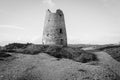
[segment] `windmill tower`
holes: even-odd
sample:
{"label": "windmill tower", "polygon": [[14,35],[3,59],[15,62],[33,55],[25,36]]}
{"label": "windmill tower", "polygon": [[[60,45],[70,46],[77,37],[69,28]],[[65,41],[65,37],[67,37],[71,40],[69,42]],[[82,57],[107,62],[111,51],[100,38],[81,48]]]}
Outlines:
{"label": "windmill tower", "polygon": [[60,46],[58,45],[63,46],[67,46],[67,37],[65,25],[64,15],[62,11],[60,9],[56,10],[56,13],[53,13],[48,9],[46,13],[45,21],[44,26],[43,35],[42,40],[42,44],[47,45],[57,45]]}

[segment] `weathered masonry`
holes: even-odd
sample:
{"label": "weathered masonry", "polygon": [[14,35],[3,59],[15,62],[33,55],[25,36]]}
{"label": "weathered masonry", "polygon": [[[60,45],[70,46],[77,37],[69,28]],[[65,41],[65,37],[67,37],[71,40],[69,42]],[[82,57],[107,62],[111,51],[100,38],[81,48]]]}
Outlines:
{"label": "weathered masonry", "polygon": [[47,45],[56,45],[60,46],[58,45],[63,46],[67,46],[67,37],[65,24],[64,15],[62,11],[60,9],[56,10],[56,13],[53,13],[48,9],[46,13],[46,15],[45,20],[43,33],[42,44]]}

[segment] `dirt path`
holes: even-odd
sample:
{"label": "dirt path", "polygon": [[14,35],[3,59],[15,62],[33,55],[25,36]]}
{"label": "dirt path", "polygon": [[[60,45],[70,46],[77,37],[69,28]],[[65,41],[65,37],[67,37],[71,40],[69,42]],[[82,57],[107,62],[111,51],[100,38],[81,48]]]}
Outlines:
{"label": "dirt path", "polygon": [[[117,61],[111,57],[108,53],[102,51],[100,52],[94,52],[94,55],[95,53],[100,61],[100,63],[101,63],[106,66],[107,66],[114,72],[118,75],[120,76],[120,62]],[[87,48],[83,48],[83,50],[94,50],[94,48],[93,47],[89,47]]]}
{"label": "dirt path", "polygon": [[116,73],[120,76],[120,62],[119,62],[114,59],[108,54],[105,52],[94,52],[97,56],[101,63],[102,63],[107,66]]}

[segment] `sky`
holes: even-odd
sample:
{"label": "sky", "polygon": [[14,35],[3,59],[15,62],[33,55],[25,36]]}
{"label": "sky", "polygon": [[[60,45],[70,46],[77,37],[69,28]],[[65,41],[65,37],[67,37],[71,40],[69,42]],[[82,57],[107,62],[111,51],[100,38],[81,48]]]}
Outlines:
{"label": "sky", "polygon": [[116,43],[120,42],[120,0],[0,0],[0,45],[4,45],[13,42],[19,42],[24,43],[29,42],[39,44],[41,43],[43,30],[44,25],[44,21],[47,8],[48,9],[49,9],[53,12],[57,11],[56,10],[56,9],[60,9],[63,11],[65,18],[66,27],[67,33],[68,43],[71,44],[107,44]]}

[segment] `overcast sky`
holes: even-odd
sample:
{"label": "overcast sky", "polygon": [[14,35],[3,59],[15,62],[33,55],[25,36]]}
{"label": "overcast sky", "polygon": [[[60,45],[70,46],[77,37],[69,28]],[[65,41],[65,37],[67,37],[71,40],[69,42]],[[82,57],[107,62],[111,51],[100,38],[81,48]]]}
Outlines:
{"label": "overcast sky", "polygon": [[116,43],[120,42],[120,0],[0,0],[0,45],[3,44],[5,44],[11,42],[26,42],[41,43],[43,30],[44,25],[45,13],[48,8],[53,12],[55,12],[56,9],[60,9],[63,10],[65,17],[66,27],[67,31],[68,43],[78,44],[83,43],[88,44],[99,44]]}

